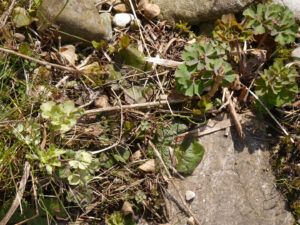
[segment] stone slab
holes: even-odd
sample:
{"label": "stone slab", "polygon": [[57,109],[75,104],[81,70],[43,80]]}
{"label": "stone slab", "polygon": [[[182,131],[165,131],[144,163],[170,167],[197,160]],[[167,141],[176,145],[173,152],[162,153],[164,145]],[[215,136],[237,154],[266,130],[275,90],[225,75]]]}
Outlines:
{"label": "stone slab", "polygon": [[[276,190],[275,181],[269,162],[268,142],[266,140],[266,134],[264,130],[264,123],[247,114],[243,116],[243,126],[246,137],[243,141],[238,137],[234,128],[232,127],[228,137],[224,137],[224,130],[223,130],[204,136],[199,139],[200,143],[204,146],[206,151],[203,159],[192,175],[187,177],[183,180],[175,179],[175,183],[183,197],[188,189],[196,193],[195,198],[189,205],[192,212],[195,214],[202,225],[290,225],[294,224],[294,219],[292,215],[286,208],[285,202],[281,194]],[[167,207],[172,225],[178,224],[181,225],[186,224],[187,218],[178,208],[173,201],[167,200]],[[170,194],[179,200],[179,195],[170,183],[169,188]]]}

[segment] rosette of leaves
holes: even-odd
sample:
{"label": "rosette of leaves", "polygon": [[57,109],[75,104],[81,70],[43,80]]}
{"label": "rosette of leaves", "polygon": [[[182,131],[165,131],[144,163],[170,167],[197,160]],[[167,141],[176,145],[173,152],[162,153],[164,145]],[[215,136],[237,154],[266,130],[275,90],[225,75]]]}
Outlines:
{"label": "rosette of leaves", "polygon": [[226,71],[222,82],[222,86],[227,86],[235,80],[235,75],[230,64],[225,61],[226,59],[225,49],[221,46],[217,45],[216,43],[202,44],[195,43],[191,46],[187,46],[182,54],[182,58],[185,62],[178,67],[175,73],[176,89],[181,93],[187,96],[200,95],[202,94],[205,88],[212,86],[214,77],[219,73],[222,67]]}
{"label": "rosette of leaves", "polygon": [[297,26],[293,14],[289,9],[278,4],[267,4],[269,5],[258,4],[257,7],[251,6],[243,12],[243,14],[247,23],[246,27],[254,30],[254,34],[259,34],[268,33],[272,36],[275,36],[275,41],[283,45],[293,42],[295,39],[297,31]]}
{"label": "rosette of leaves", "polygon": [[37,160],[39,161],[39,167],[42,168],[46,168],[47,173],[51,175],[55,167],[60,167],[62,166],[61,161],[57,158],[59,157],[66,153],[66,150],[60,149],[58,148],[54,145],[50,145],[48,149],[46,150],[39,150],[34,154],[28,154],[26,157],[30,159]]}
{"label": "rosette of leaves", "polygon": [[56,103],[52,101],[47,101],[49,102],[46,102],[41,105],[42,117],[46,119],[50,119],[51,122],[50,122],[54,130],[58,130],[63,133],[64,133],[70,130],[76,125],[78,117],[82,114],[83,110],[81,109],[75,108],[75,105],[73,101],[67,101],[62,104],[57,105]]}
{"label": "rosette of leaves", "polygon": [[66,154],[68,163],[65,167],[60,169],[59,172],[59,176],[62,178],[67,178],[68,181],[70,185],[78,185],[82,186],[86,184],[87,182],[93,178],[93,174],[95,173],[98,168],[99,164],[99,160],[93,157],[93,155],[87,151],[81,150],[75,152],[71,150],[68,150]]}
{"label": "rosette of leaves", "polygon": [[30,144],[34,146],[40,144],[41,137],[40,126],[39,124],[32,119],[30,119],[26,122],[20,123],[14,128],[13,132],[16,136],[18,139],[23,141],[27,144],[29,145]]}
{"label": "rosette of leaves", "polygon": [[284,104],[290,104],[293,102],[298,91],[298,86],[296,81],[296,77],[299,76],[296,69],[285,67],[282,62],[277,61],[269,69],[264,71],[260,73],[260,78],[256,80],[255,85],[255,93],[267,106],[271,107],[276,106],[278,107]]}
{"label": "rosette of leaves", "polygon": [[250,39],[253,35],[253,31],[246,29],[239,23],[237,21],[234,14],[225,14],[227,15],[223,15],[221,19],[216,20],[216,25],[213,32],[213,36],[216,40],[227,43],[234,41],[239,41],[243,42]]}

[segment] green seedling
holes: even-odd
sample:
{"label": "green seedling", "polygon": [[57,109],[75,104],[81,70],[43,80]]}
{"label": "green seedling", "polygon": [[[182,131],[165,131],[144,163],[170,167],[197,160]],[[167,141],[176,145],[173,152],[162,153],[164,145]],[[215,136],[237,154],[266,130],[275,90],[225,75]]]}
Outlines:
{"label": "green seedling", "polygon": [[267,33],[275,37],[275,41],[282,45],[290,43],[294,41],[297,33],[297,26],[292,12],[287,8],[277,4],[270,4],[268,5],[258,4],[257,7],[251,6],[242,13],[245,17],[245,22],[247,23],[246,27],[252,29],[255,35]]}
{"label": "green seedling", "polygon": [[205,88],[211,87],[213,83],[213,79],[216,75],[220,73],[220,70],[225,70],[225,74],[222,82],[222,86],[227,86],[235,80],[235,75],[230,64],[226,62],[225,50],[222,46],[217,44],[216,41],[208,44],[200,44],[196,43],[191,46],[186,46],[182,56],[184,63],[178,67],[175,73],[176,83],[176,89],[181,93],[187,96],[201,95]]}

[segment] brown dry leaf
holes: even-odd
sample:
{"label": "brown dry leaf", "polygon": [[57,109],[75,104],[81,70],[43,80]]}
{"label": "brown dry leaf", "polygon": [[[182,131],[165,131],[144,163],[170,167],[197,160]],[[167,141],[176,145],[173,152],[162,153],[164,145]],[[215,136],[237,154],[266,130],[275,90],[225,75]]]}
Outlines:
{"label": "brown dry leaf", "polygon": [[95,136],[96,137],[100,136],[104,131],[103,127],[101,125],[96,124],[92,125],[88,126],[90,127],[84,128],[83,132],[86,134]]}
{"label": "brown dry leaf", "polygon": [[142,154],[140,150],[136,151],[135,154],[134,152],[130,158],[130,161],[136,161],[142,158]]}
{"label": "brown dry leaf", "polygon": [[76,53],[75,54],[76,49],[75,46],[71,45],[66,45],[62,47],[59,50],[59,54],[67,60],[70,64],[75,65],[75,63],[78,59],[78,57]]}
{"label": "brown dry leaf", "polygon": [[108,99],[107,95],[101,95],[100,97],[95,100],[94,105],[98,108],[102,108],[109,107],[110,105],[108,101]]}
{"label": "brown dry leaf", "polygon": [[132,206],[129,202],[125,201],[122,207],[122,211],[125,216],[129,215],[129,214],[133,215],[131,216],[134,217],[134,213],[132,207]]}
{"label": "brown dry leaf", "polygon": [[153,159],[151,159],[147,161],[146,162],[138,167],[138,169],[144,172],[154,172],[155,170],[155,160]]}

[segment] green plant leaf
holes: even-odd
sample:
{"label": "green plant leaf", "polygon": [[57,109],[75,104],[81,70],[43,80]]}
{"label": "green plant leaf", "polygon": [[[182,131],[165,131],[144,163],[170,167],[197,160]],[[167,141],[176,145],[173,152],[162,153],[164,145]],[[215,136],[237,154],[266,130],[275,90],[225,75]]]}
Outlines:
{"label": "green plant leaf", "polygon": [[189,175],[192,174],[197,165],[200,163],[203,157],[205,151],[203,146],[195,139],[194,139],[191,144],[187,147],[187,145],[184,140],[182,144],[180,152],[177,152],[177,156],[178,164],[176,165],[176,169],[181,173],[185,175]]}
{"label": "green plant leaf", "polygon": [[20,7],[16,7],[14,10],[14,16],[13,20],[16,25],[17,29],[18,28],[30,25],[33,21],[33,18],[31,17],[30,16],[26,10],[26,9]]}
{"label": "green plant leaf", "polygon": [[77,174],[72,174],[68,176],[68,180],[70,185],[79,185],[81,180],[79,175]]}

